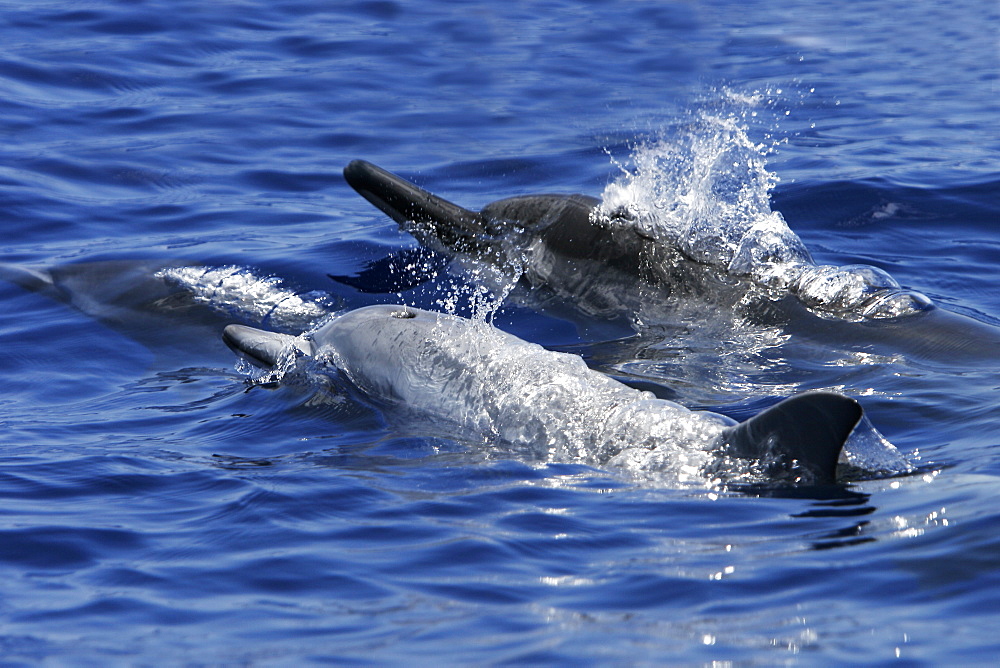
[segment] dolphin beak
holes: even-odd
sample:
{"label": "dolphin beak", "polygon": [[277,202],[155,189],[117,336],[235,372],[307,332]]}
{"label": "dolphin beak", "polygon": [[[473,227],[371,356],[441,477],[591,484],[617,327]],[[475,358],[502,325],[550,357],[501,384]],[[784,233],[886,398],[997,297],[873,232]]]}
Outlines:
{"label": "dolphin beak", "polygon": [[449,228],[481,230],[478,213],[464,208],[435,195],[377,166],[362,160],[353,160],[343,170],[346,182],[368,201],[381,210],[400,225],[415,224],[428,226],[446,236]]}
{"label": "dolphin beak", "polygon": [[229,348],[256,366],[268,369],[274,367],[283,354],[292,347],[307,355],[312,355],[311,345],[305,340],[300,337],[257,329],[242,325],[233,324],[225,327],[222,336],[223,340]]}

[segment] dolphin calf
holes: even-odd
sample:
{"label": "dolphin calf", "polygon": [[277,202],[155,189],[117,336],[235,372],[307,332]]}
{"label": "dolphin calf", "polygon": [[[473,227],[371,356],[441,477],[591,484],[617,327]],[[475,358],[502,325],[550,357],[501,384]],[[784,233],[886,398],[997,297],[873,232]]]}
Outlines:
{"label": "dolphin calf", "polygon": [[430,418],[443,419],[485,437],[542,448],[558,457],[636,468],[669,468],[700,471],[702,475],[723,475],[734,460],[744,461],[744,468],[772,480],[824,485],[835,481],[838,459],[846,440],[863,416],[857,401],[831,392],[811,392],[791,397],[741,424],[715,413],[695,411],[632,388],[587,367],[579,356],[549,351],[482,322],[403,306],[377,305],[346,312],[307,336],[299,337],[234,324],[226,327],[222,336],[229,347],[258,366],[271,369],[297,357],[307,357],[375,399]]}

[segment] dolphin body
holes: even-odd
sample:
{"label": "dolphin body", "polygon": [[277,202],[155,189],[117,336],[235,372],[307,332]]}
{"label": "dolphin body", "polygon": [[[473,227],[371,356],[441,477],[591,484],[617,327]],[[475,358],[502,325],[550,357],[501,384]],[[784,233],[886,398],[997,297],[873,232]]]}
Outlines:
{"label": "dolphin body", "polygon": [[[677,304],[687,301],[683,313],[731,313],[738,309],[758,326],[778,326],[791,334],[849,349],[863,347],[891,353],[898,351],[924,360],[955,359],[995,359],[1000,343],[1000,329],[975,319],[938,308],[922,294],[904,290],[883,271],[860,264],[841,268],[815,265],[801,241],[788,230],[777,256],[751,244],[740,252],[753,258],[750,269],[719,265],[646,234],[627,211],[604,212],[599,199],[583,195],[526,195],[495,201],[477,212],[458,206],[364,160],[354,160],[343,169],[347,183],[431,251],[451,256],[476,258],[518,272],[533,294],[535,304],[574,320],[574,312],[603,319],[628,318],[641,323],[672,322],[677,316]],[[798,268],[797,278],[773,285],[766,273],[783,264]]]}
{"label": "dolphin body", "polygon": [[549,351],[482,322],[406,307],[379,304],[343,313],[310,335],[299,337],[237,325],[225,327],[223,339],[233,350],[261,368],[280,367],[296,356],[305,356],[345,378],[368,396],[427,417],[443,419],[484,436],[542,448],[561,457],[614,465],[638,464],[638,468],[691,467],[708,475],[724,474],[732,459],[747,460],[751,468],[771,480],[825,485],[835,481],[838,459],[845,442],[863,416],[861,406],[851,398],[828,392],[810,392],[792,397],[739,424],[719,414],[695,411],[632,388],[587,367],[579,356]]}
{"label": "dolphin body", "polygon": [[[636,281],[655,287],[662,300],[674,291],[686,296],[731,292],[730,300],[744,297],[753,285],[781,289],[796,296],[805,306],[834,317],[868,317],[879,319],[920,312],[930,307],[930,301],[922,295],[901,290],[893,279],[877,268],[860,265],[843,268],[816,266],[804,244],[789,230],[764,232],[750,228],[736,250],[723,252],[716,247],[728,244],[714,237],[726,232],[704,233],[700,242],[669,242],[645,230],[629,208],[605,210],[600,199],[588,196],[544,194],[511,197],[488,204],[476,213],[426,191],[400,177],[363,160],[354,160],[344,168],[345,179],[358,193],[389,216],[425,246],[435,251],[479,257],[521,271],[532,288],[547,287],[584,305],[585,310],[610,312],[613,307],[630,308],[628,297],[611,297],[610,283],[635,286]],[[843,284],[840,289],[830,289],[831,284]]]}
{"label": "dolphin body", "polygon": [[638,306],[630,290],[614,289],[620,286],[634,287],[637,277],[649,283],[662,283],[656,273],[666,263],[658,260],[665,248],[650,238],[640,235],[634,226],[610,226],[602,224],[593,214],[601,200],[583,195],[532,195],[509,198],[488,204],[478,213],[458,206],[366,161],[354,160],[344,168],[345,180],[363,197],[390,217],[426,248],[445,255],[482,259],[515,272],[523,271],[523,279],[535,290],[551,290],[555,298],[569,301],[587,315],[609,318],[637,310]]}

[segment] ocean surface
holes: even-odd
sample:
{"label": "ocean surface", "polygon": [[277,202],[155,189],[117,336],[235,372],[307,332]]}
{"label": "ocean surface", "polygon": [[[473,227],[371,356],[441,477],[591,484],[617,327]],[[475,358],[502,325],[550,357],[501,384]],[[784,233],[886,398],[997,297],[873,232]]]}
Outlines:
{"label": "ocean surface", "polygon": [[[40,0],[0,4],[0,264],[68,274],[60,290],[32,290],[0,280],[0,665],[602,664],[985,664],[1000,655],[1000,288],[1000,8],[994,0],[608,2],[149,1]],[[683,404],[745,418],[776,400],[806,389],[831,388],[859,399],[872,426],[906,458],[913,470],[863,475],[832,487],[738,486],[643,473],[478,439],[350,395],[327,396],[307,377],[256,385],[220,339],[223,325],[236,321],[298,333],[334,311],[390,302],[489,317],[497,327],[552,349],[579,354],[595,369],[641,376]],[[896,319],[804,311],[791,321],[757,316],[771,301],[644,299],[641,313],[601,314],[518,290],[484,290],[480,276],[432,260],[412,270],[424,282],[367,286],[333,277],[368,277],[417,243],[345,184],[341,169],[356,157],[369,160],[471,209],[508,196],[549,192],[638,198],[699,212],[698,229],[723,233],[743,208],[714,218],[715,204],[738,192],[782,216],[818,265],[875,267],[937,308]],[[150,304],[157,270],[198,266],[194,279]],[[734,168],[706,181],[698,166],[732,158]]]}

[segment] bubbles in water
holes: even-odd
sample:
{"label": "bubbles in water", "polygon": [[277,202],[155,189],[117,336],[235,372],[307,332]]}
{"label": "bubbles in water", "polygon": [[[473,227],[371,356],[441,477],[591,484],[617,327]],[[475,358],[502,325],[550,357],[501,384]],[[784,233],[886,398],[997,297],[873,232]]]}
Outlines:
{"label": "bubbles in water", "polygon": [[265,369],[255,366],[247,360],[241,357],[237,359],[235,370],[247,377],[247,382],[252,385],[269,385],[281,382],[301,385],[301,381],[312,381],[308,374],[295,374],[303,357],[303,353],[295,342],[289,341],[288,345],[282,350],[276,361],[275,365],[271,368]]}

